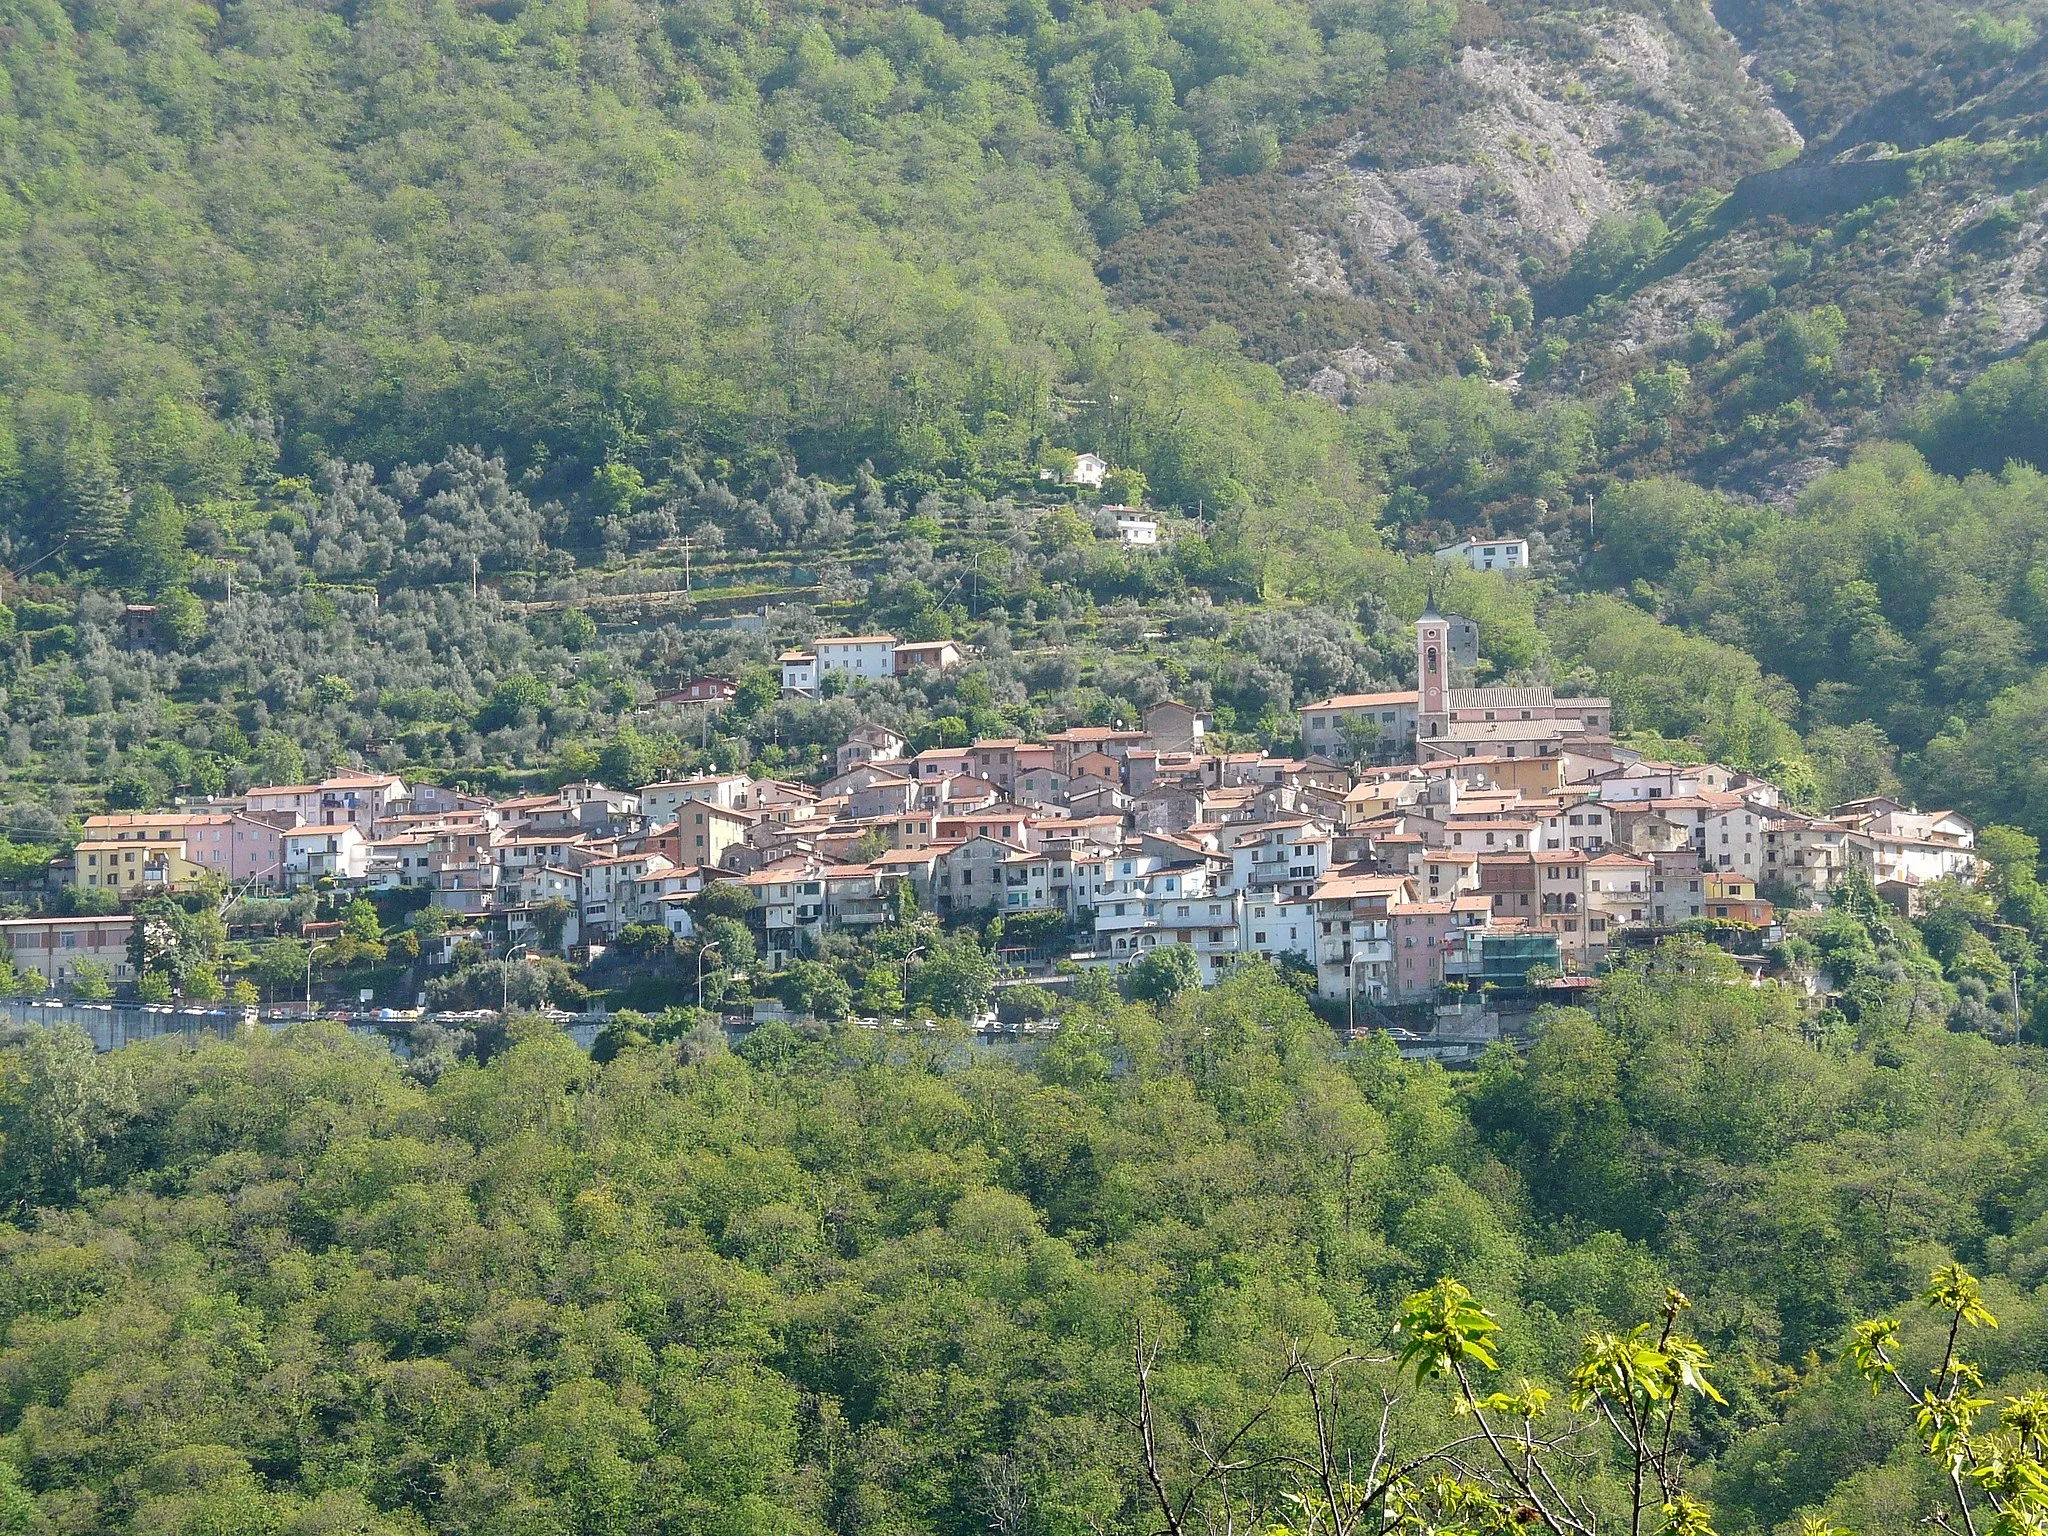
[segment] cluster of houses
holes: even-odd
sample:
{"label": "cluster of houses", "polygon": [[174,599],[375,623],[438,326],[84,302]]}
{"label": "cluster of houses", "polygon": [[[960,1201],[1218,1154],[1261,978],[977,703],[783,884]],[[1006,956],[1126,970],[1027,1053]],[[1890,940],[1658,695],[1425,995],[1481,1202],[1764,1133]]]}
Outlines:
{"label": "cluster of houses", "polygon": [[[54,879],[131,898],[213,877],[250,889],[423,887],[432,903],[516,946],[559,922],[564,946],[598,946],[636,922],[691,934],[690,897],[715,880],[751,888],[770,964],[805,953],[826,934],[885,924],[908,897],[943,916],[1051,914],[1016,925],[1016,963],[1124,966],[1163,944],[1188,946],[1209,981],[1250,956],[1311,968],[1321,998],[1391,1005],[1428,1001],[1447,985],[1524,984],[1537,966],[1561,980],[1593,973],[1618,947],[1692,922],[1768,932],[1777,916],[1758,886],[1815,901],[1854,867],[1903,907],[1929,882],[1975,875],[1974,829],[1963,817],[1872,797],[1815,816],[1787,807],[1773,783],[1720,766],[1655,762],[1613,741],[1608,700],[1556,697],[1548,687],[1458,687],[1470,627],[1431,611],[1418,623],[1414,689],[1326,698],[1302,708],[1302,757],[1211,750],[1205,713],[1170,699],[1147,710],[1136,728],[1072,727],[1037,741],[995,739],[920,751],[882,724],[861,725],[837,751],[833,775],[817,787],[727,772],[621,790],[579,782],[549,794],[492,800],[374,772],[341,773],[312,784],[257,787],[236,801],[94,818]],[[5,925],[16,959],[58,982],[82,954],[125,968],[124,918],[36,918]],[[915,665],[949,665],[949,653],[879,635],[820,640],[796,681],[833,669],[856,681]]]}

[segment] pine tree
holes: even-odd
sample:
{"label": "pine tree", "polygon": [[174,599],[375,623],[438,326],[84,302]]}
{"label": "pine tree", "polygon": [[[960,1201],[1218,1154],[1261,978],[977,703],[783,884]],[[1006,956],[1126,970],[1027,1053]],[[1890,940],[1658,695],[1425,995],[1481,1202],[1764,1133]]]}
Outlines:
{"label": "pine tree", "polygon": [[68,532],[74,559],[93,564],[103,563],[120,547],[125,536],[131,498],[121,484],[112,464],[99,445],[84,445],[71,452],[64,466],[64,494],[69,516]]}

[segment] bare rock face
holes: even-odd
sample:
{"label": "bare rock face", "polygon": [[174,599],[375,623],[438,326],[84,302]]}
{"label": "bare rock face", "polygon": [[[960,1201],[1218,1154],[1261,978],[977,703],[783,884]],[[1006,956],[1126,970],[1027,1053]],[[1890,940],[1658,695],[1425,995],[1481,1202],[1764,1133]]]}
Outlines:
{"label": "bare rock face", "polygon": [[1433,375],[1500,351],[1502,315],[1540,274],[1562,271],[1599,219],[1677,200],[1701,185],[1723,185],[1797,143],[1786,122],[1744,72],[1738,48],[1695,0],[1669,0],[1653,15],[1604,8],[1564,9],[1512,1],[1496,8],[1466,7],[1465,36],[1442,66],[1397,77],[1380,99],[1269,173],[1212,186],[1168,218],[1111,248],[1103,269],[1129,299],[1192,331],[1222,321],[1300,386],[1336,401],[1373,379]]}
{"label": "bare rock face", "polygon": [[[1955,21],[1907,15],[1913,0],[1869,0],[1866,9],[1912,22],[1894,48],[1872,30],[1843,66],[1876,91],[1833,87],[1824,75],[1846,34],[1801,0],[1645,0],[1629,9],[1501,0],[1461,7],[1458,36],[1442,61],[1397,73],[1369,105],[1294,146],[1274,171],[1213,183],[1173,214],[1111,248],[1102,269],[1124,298],[1191,332],[1222,323],[1297,388],[1350,407],[1381,385],[1462,375],[1490,381],[1537,408],[1567,401],[1583,408],[1608,446],[1627,443],[1637,472],[1676,471],[1780,503],[1872,432],[1897,430],[1922,390],[1952,386],[2048,333],[2048,202],[2035,163],[2007,149],[2048,133],[2048,43],[1994,59],[1934,46]],[[1843,330],[1825,369],[1793,388],[1771,375],[1787,328],[1811,322]],[[1679,367],[1681,407],[1648,427],[1628,415],[1639,383],[1666,390]]]}

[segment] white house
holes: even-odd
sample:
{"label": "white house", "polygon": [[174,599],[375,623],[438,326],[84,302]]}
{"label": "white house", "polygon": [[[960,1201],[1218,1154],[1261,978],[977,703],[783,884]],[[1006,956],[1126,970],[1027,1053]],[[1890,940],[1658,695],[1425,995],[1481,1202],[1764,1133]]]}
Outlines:
{"label": "white house", "polygon": [[1333,845],[1330,826],[1310,819],[1292,818],[1255,823],[1237,834],[1237,840],[1231,847],[1231,884],[1234,889],[1270,893],[1279,888],[1297,898],[1306,898],[1331,867]]}
{"label": "white house", "polygon": [[285,832],[282,837],[284,876],[286,885],[296,886],[331,877],[339,881],[360,880],[367,874],[369,842],[355,824],[344,822],[333,826],[305,826]]}
{"label": "white house", "polygon": [[436,840],[433,832],[411,831],[371,840],[365,849],[365,876],[372,888],[382,890],[418,885],[432,885],[432,857]]}
{"label": "white house", "polygon": [[674,937],[685,940],[694,938],[696,934],[695,922],[689,905],[695,893],[678,891],[661,896],[660,903],[662,924]]}
{"label": "white house", "polygon": [[1159,525],[1153,517],[1128,507],[1104,509],[1114,513],[1116,536],[1120,544],[1126,547],[1157,547],[1161,541]]}
{"label": "white house", "polygon": [[1500,538],[1489,540],[1469,539],[1435,550],[1436,558],[1462,561],[1475,571],[1519,571],[1528,569],[1530,563],[1529,544],[1527,538]]}
{"label": "white house", "polygon": [[896,672],[896,652],[898,637],[888,634],[820,638],[815,644],[819,680],[837,672],[850,680],[872,680],[893,677]]}
{"label": "white house", "polygon": [[643,920],[641,882],[650,882],[650,896],[656,900],[662,894],[659,876],[678,870],[676,865],[662,854],[646,851],[591,860],[582,870],[580,921],[585,931],[610,937],[627,922]]}
{"label": "white house", "polygon": [[799,650],[792,650],[781,654],[778,659],[781,671],[781,686],[784,694],[815,695],[818,687],[818,659],[815,653]]}
{"label": "white house", "polygon": [[1108,462],[1092,452],[1084,452],[1077,455],[1074,465],[1067,477],[1067,483],[1094,488],[1101,488],[1109,469]]}
{"label": "white house", "polygon": [[1315,949],[1315,920],[1311,902],[1282,900],[1272,890],[1248,893],[1241,904],[1240,951],[1274,961],[1291,954],[1307,959],[1313,956]]}

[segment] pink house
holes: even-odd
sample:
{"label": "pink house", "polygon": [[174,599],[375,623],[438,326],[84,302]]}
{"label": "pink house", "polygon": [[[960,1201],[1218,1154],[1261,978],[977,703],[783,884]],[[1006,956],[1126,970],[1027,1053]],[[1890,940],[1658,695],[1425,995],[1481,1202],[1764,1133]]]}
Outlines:
{"label": "pink house", "polygon": [[282,835],[297,819],[284,814],[225,811],[174,810],[161,812],[111,813],[88,817],[83,830],[87,841],[141,842],[181,845],[182,855],[191,862],[237,884],[253,880],[264,885],[280,885],[283,865]]}

